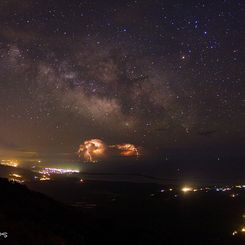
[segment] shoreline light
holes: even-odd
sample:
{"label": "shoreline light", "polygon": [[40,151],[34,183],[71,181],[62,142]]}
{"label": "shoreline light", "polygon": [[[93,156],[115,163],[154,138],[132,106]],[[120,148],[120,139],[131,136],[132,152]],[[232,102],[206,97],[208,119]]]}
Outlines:
{"label": "shoreline light", "polygon": [[69,169],[53,168],[45,168],[42,170],[38,172],[42,174],[48,174],[46,175],[53,174],[68,174],[77,173],[81,172],[79,170]]}

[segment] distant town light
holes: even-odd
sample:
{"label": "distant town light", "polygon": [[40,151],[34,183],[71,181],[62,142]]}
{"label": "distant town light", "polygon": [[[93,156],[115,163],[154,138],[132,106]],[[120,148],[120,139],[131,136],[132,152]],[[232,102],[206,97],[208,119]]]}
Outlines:
{"label": "distant town light", "polygon": [[18,167],[19,163],[17,160],[1,160],[0,164],[6,166],[14,167]]}
{"label": "distant town light", "polygon": [[48,177],[44,175],[40,178],[40,181],[46,181],[50,180],[50,177]]}
{"label": "distant town light", "polygon": [[9,176],[18,178],[22,178],[22,176],[18,174],[12,173],[13,174],[9,174]]}
{"label": "distant town light", "polygon": [[39,173],[48,175],[51,174],[67,174],[78,173],[81,171],[77,170],[69,169],[53,168],[44,168],[43,170],[39,171]]}
{"label": "distant town light", "polygon": [[184,193],[193,191],[193,188],[191,187],[185,187],[187,186],[184,187],[181,189],[183,193],[184,191]]}

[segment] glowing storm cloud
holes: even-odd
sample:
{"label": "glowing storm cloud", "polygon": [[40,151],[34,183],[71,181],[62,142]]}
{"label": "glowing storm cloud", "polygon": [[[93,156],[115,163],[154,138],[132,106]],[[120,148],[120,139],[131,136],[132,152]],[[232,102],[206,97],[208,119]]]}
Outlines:
{"label": "glowing storm cloud", "polygon": [[135,145],[128,143],[126,144],[120,144],[109,146],[112,148],[114,148],[120,150],[120,155],[123,156],[127,157],[128,156],[137,156],[138,158],[139,154],[139,151]]}
{"label": "glowing storm cloud", "polygon": [[79,157],[82,157],[86,160],[90,162],[95,162],[101,157],[103,157],[106,148],[105,144],[102,140],[98,139],[92,139],[86,141],[82,144],[80,146],[78,152]]}
{"label": "glowing storm cloud", "polygon": [[[84,141],[84,143],[79,146],[79,149],[77,153],[79,157],[85,159],[86,161],[95,163],[96,162],[102,158],[105,157],[105,152],[107,156],[111,154],[114,155],[116,154],[125,157],[129,157],[134,156],[138,157],[140,155],[139,150],[135,145],[128,143],[124,144],[106,145],[106,143],[99,139],[92,139]],[[110,149],[108,148],[115,149],[114,153],[108,150]]]}

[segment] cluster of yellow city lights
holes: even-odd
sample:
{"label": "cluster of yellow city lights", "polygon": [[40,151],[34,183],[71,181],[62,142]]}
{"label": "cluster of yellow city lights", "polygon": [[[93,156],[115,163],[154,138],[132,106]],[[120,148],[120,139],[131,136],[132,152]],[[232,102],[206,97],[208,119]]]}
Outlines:
{"label": "cluster of yellow city lights", "polygon": [[[236,230],[233,231],[232,234],[234,236],[241,234],[245,234],[245,226],[241,226],[240,229]],[[245,214],[243,214],[242,217],[245,218]]]}
{"label": "cluster of yellow city lights", "polygon": [[[46,167],[48,168],[44,168],[38,172],[42,175],[41,176],[39,179],[41,181],[47,181],[51,180],[51,175],[59,175],[79,173],[81,171],[72,169],[55,168],[50,168]],[[37,176],[36,178],[38,178]]]}
{"label": "cluster of yellow city lights", "polygon": [[18,174],[14,173],[10,173],[9,175],[9,179],[8,177],[9,181],[11,181],[21,183],[25,182],[24,181],[22,176]]}
{"label": "cluster of yellow city lights", "polygon": [[245,233],[245,227],[241,227],[243,228],[240,228],[240,230],[236,230],[232,232],[233,237],[234,236],[239,234],[240,232],[240,234]]}
{"label": "cluster of yellow city lights", "polygon": [[22,178],[22,176],[18,174],[13,173],[8,175],[11,177]]}
{"label": "cluster of yellow city lights", "polygon": [[81,171],[72,169],[55,168],[47,168],[49,167],[45,168],[39,171],[39,173],[48,175],[53,174],[67,174],[78,173]]}
{"label": "cluster of yellow city lights", "polygon": [[43,181],[49,181],[51,178],[45,175],[44,175],[38,180]]}
{"label": "cluster of yellow city lights", "polygon": [[[245,185],[233,186],[228,186],[220,187],[222,186],[216,187],[218,186],[206,187],[193,187],[189,185],[185,185],[176,189],[172,188],[161,189],[160,191],[161,193],[166,192],[173,192],[178,193],[180,192],[185,193],[189,193],[194,192],[192,193],[199,192],[226,192],[228,193],[230,197],[235,198],[239,196],[239,193],[237,189],[240,189],[245,190]],[[244,217],[245,219],[245,214]]]}
{"label": "cluster of yellow city lights", "polygon": [[8,166],[13,167],[18,167],[19,163],[19,161],[15,160],[1,160],[0,165]]}

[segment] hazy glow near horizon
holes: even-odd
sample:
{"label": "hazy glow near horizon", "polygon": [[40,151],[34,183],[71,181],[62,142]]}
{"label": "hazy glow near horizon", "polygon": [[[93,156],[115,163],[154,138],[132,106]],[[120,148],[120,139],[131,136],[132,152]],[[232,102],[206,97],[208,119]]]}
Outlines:
{"label": "hazy glow near horizon", "polygon": [[6,166],[14,167],[18,167],[19,163],[19,161],[15,160],[1,160],[0,164]]}

